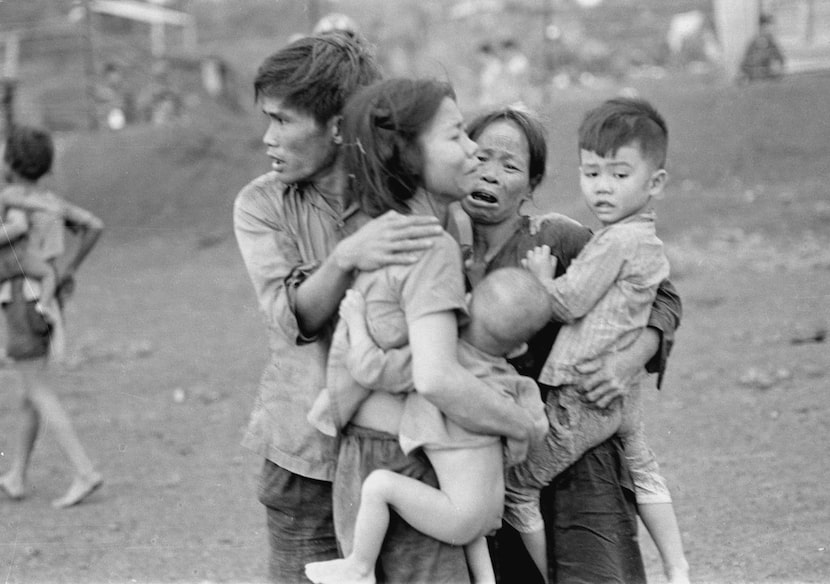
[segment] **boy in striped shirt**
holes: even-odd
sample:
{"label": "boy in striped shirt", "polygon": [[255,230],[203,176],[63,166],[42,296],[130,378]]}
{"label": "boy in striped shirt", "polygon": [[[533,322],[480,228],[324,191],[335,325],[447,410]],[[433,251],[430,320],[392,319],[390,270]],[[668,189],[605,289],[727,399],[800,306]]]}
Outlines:
{"label": "boy in striped shirt", "polygon": [[588,206],[602,225],[562,277],[554,279],[556,259],[545,245],[528,252],[523,264],[542,281],[549,293],[555,319],[564,323],[538,381],[556,387],[558,404],[547,412],[551,428],[544,443],[531,450],[525,463],[509,469],[505,520],[518,530],[542,574],[546,574],[545,531],[539,504],[539,490],[588,450],[618,432],[621,437],[635,487],[639,512],[661,555],[670,584],[688,583],[688,569],[669,491],[652,450],[646,445],[640,395],[644,372],[629,381],[629,395],[604,409],[592,406],[581,398],[580,384],[584,381],[581,365],[599,358],[613,359],[615,353],[628,347],[645,329],[658,286],[669,274],[669,265],[660,240],[655,233],[655,216],[650,202],[661,197],[668,177],[665,167],[668,133],[664,118],[648,103],[639,99],[614,98],[587,113],[579,129],[580,187]]}

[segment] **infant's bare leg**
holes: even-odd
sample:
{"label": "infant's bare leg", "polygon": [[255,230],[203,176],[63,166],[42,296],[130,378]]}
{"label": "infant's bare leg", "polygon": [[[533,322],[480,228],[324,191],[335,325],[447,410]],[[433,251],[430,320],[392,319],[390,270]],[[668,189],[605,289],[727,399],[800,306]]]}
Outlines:
{"label": "infant's bare leg", "polygon": [[431,537],[455,545],[466,545],[499,526],[503,502],[503,474],[502,447],[499,441],[481,448],[427,451],[441,488],[437,489],[417,480],[386,470],[374,470],[364,481],[354,535],[353,553],[345,559],[311,563],[306,566],[306,576],[317,584],[330,584],[348,582],[373,583],[375,566],[388,527],[391,507],[412,527]]}
{"label": "infant's bare leg", "polygon": [[432,501],[417,499],[406,510],[398,508],[394,501],[390,503],[407,523],[431,537],[453,545],[465,545],[501,526],[504,501],[504,476],[503,445],[498,441],[478,448],[426,450],[427,455],[436,473],[440,492],[419,482],[419,487],[425,487],[432,491]]}

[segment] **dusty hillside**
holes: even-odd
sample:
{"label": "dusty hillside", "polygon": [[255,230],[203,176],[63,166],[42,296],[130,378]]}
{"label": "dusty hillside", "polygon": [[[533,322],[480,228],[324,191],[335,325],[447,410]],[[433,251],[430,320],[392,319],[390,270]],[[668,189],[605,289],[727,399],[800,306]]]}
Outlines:
{"label": "dusty hillside", "polygon": [[[632,85],[664,112],[670,126],[669,201],[661,205],[661,229],[666,237],[718,227],[783,234],[796,222],[800,229],[827,230],[824,182],[830,149],[830,75],[789,78],[784,82],[737,88],[706,80],[683,78],[666,83],[642,82]],[[63,134],[62,152],[55,178],[59,187],[71,198],[96,210],[108,223],[112,236],[132,237],[142,230],[179,229],[209,233],[228,231],[232,198],[243,184],[267,168],[260,139],[264,121],[249,102],[241,113],[233,114],[215,106],[198,108],[185,120],[164,128],[137,127],[118,132]],[[579,119],[585,109],[617,91],[619,87],[605,91],[573,90],[561,93],[542,113],[549,128],[551,151],[548,179],[535,197],[539,210],[560,209],[589,221],[575,192],[576,178],[574,138]]]}

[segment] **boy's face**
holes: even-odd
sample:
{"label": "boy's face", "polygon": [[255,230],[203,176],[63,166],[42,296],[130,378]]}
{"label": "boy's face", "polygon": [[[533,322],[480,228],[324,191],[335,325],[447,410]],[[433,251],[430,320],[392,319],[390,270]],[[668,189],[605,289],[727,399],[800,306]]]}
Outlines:
{"label": "boy's face", "polygon": [[604,225],[615,223],[640,212],[646,208],[651,199],[660,196],[667,179],[667,173],[644,158],[640,149],[635,143],[620,147],[616,152],[603,157],[592,151],[580,150],[580,185],[588,207]]}
{"label": "boy's face", "polygon": [[267,155],[272,161],[272,168],[281,182],[288,184],[317,179],[331,171],[337,158],[339,151],[336,139],[338,139],[337,119],[334,118],[322,127],[312,115],[287,106],[282,98],[270,97],[262,97],[260,103],[262,110],[268,119],[268,127],[263,137],[263,141],[267,149]]}

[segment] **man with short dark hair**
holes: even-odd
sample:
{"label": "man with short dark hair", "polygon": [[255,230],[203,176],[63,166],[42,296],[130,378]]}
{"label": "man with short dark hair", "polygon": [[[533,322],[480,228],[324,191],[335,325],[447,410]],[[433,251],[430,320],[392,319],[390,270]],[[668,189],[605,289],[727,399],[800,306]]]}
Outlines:
{"label": "man with short dark hair", "polygon": [[234,205],[234,227],[239,248],[269,328],[270,360],[262,376],[257,400],[242,444],[265,458],[258,494],[267,511],[270,550],[269,573],[272,580],[282,583],[305,582],[304,564],[338,557],[332,517],[332,482],[336,457],[336,440],[317,431],[305,418],[325,381],[325,367],[336,309],[357,270],[373,270],[386,265],[411,263],[442,229],[434,217],[388,213],[369,221],[347,193],[347,178],[341,165],[340,113],[347,99],[361,87],[380,79],[380,72],[370,51],[360,39],[335,32],[300,38],[263,60],[254,82],[256,99],[269,121],[263,140],[273,169],[249,183],[239,192]]}

